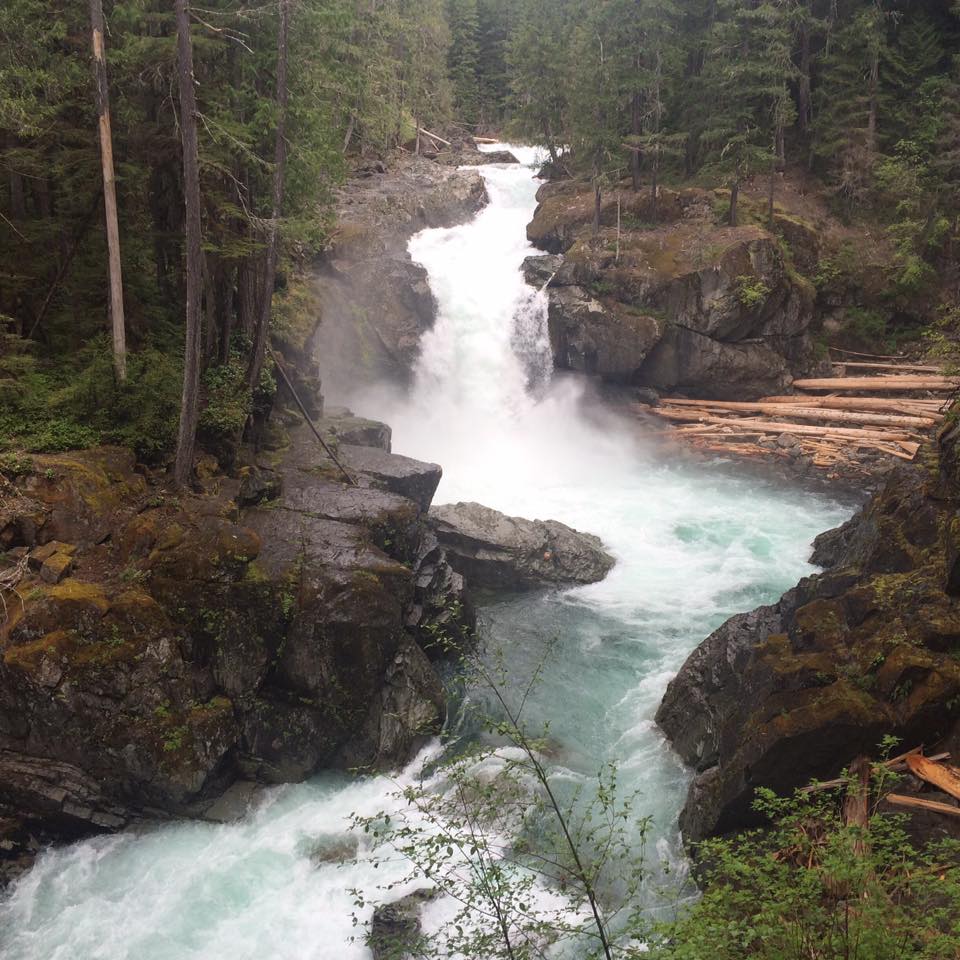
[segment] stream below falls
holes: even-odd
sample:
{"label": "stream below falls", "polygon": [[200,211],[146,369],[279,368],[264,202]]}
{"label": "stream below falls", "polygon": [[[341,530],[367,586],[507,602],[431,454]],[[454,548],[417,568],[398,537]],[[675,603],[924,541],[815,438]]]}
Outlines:
{"label": "stream below falls", "polygon": [[[523,685],[552,643],[550,655],[525,711],[532,725],[548,721],[557,775],[588,783],[607,759],[619,762],[621,788],[640,791],[639,812],[651,816],[657,859],[679,858],[675,822],[690,778],[651,721],[667,683],[693,648],[729,615],[772,601],[812,569],[807,562],[813,536],[847,519],[851,505],[763,478],[730,464],[682,461],[665,455],[638,425],[602,406],[579,377],[552,375],[543,295],[525,285],[519,269],[524,257],[536,253],[524,238],[535,205],[534,150],[508,146],[527,166],[482,166],[491,202],[467,225],[421,232],[411,242],[411,256],[426,267],[440,309],[437,323],[425,337],[413,387],[403,396],[381,389],[348,399],[357,412],[392,424],[395,452],[441,463],[445,472],[435,503],[475,500],[514,515],[558,520],[601,537],[618,562],[605,581],[585,588],[499,600],[481,609],[485,643],[501,651],[510,676]],[[86,841],[46,853],[0,902],[0,956],[7,960],[357,960],[371,956],[353,922],[355,888],[376,899],[379,887],[408,871],[400,860],[383,863],[364,837],[357,858],[340,864],[316,861],[317,846],[345,840],[351,814],[370,815],[397,806],[396,788],[415,781],[426,760],[443,750],[438,742],[394,778],[324,774],[307,783],[273,788],[243,820],[232,824],[182,823]],[[362,922],[373,913],[370,905],[356,911]]]}

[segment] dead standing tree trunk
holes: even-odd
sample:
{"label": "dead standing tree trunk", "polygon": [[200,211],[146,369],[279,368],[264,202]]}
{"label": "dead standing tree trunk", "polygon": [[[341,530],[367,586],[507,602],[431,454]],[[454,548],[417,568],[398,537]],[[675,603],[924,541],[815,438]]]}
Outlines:
{"label": "dead standing tree trunk", "polygon": [[277,119],[273,181],[272,212],[268,230],[268,238],[262,295],[251,357],[247,372],[247,382],[250,389],[255,389],[264,362],[278,258],[278,231],[282,208],[286,155],[286,128],[288,93],[287,78],[287,51],[289,27],[289,0],[278,0],[279,18],[276,87]]}
{"label": "dead standing tree trunk", "polygon": [[126,377],[126,352],[122,276],[110,113],[105,54],[102,0],[90,0],[91,29],[95,79],[95,98],[98,120],[108,252],[111,321],[115,372],[118,381],[123,382]]}
{"label": "dead standing tree trunk", "polygon": [[177,486],[187,486],[191,476],[199,410],[199,380],[200,376],[202,264],[199,167],[195,86],[188,0],[176,0],[177,58],[185,200],[186,320],[183,387],[174,477]]}

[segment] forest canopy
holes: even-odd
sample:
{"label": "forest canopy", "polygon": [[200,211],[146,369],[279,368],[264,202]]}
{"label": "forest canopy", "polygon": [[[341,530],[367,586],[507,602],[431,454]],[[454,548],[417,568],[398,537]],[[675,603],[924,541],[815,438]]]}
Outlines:
{"label": "forest canopy", "polygon": [[[200,414],[237,432],[250,414],[258,390],[270,391],[269,332],[298,267],[322,251],[331,234],[333,190],[356,164],[420,146],[418,127],[452,139],[490,133],[546,146],[557,174],[589,178],[597,194],[626,179],[655,196],[658,182],[697,182],[729,191],[727,217],[736,223],[740,187],[750,180],[774,178],[793,167],[815,177],[838,216],[879,221],[895,243],[894,283],[905,297],[946,276],[939,316],[955,311],[954,245],[960,208],[960,5],[942,0],[270,0],[260,4],[210,0],[201,7],[183,3],[192,62],[199,200],[200,261],[195,274],[197,358]],[[178,30],[173,5],[152,0],[93,0],[90,6],[60,1],[7,0],[0,11],[0,434],[7,445],[54,449],[106,439],[134,444],[141,456],[162,461],[172,451],[179,415],[191,279],[188,275],[184,85],[178,82]],[[104,190],[115,192],[127,372],[110,374],[111,267]],[[99,103],[91,41],[98,7],[102,11],[106,104]],[[102,120],[106,106],[115,186],[106,172]]]}

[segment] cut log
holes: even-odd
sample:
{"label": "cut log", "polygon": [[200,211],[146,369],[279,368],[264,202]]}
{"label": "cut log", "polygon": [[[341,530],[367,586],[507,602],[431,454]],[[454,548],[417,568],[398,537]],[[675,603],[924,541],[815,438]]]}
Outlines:
{"label": "cut log", "polygon": [[848,350],[835,347],[829,347],[830,352],[851,356],[864,357],[875,359],[898,360],[903,360],[907,358],[902,355],[879,355]]}
{"label": "cut log", "polygon": [[418,126],[417,130],[421,133],[424,134],[430,138],[449,147],[451,146],[451,142],[437,135],[432,133],[424,128]]}
{"label": "cut log", "polygon": [[960,772],[954,768],[915,754],[906,758],[906,764],[911,773],[917,777],[935,786],[954,797],[960,800]]}
{"label": "cut log", "polygon": [[821,397],[802,395],[761,397],[760,403],[772,403],[843,410],[861,410],[877,412],[897,412],[909,415],[931,416],[939,422],[945,419],[940,411],[944,401],[938,400],[922,400],[910,398],[850,397]]}
{"label": "cut log", "polygon": [[800,390],[863,391],[898,392],[911,390],[943,392],[952,391],[960,387],[960,379],[954,378],[918,375],[914,376],[883,375],[874,377],[854,377],[801,379],[793,381],[793,387]]}
{"label": "cut log", "polygon": [[783,422],[763,421],[752,418],[737,420],[698,412],[677,409],[673,410],[657,407],[650,410],[653,414],[666,419],[684,422],[697,422],[721,424],[736,429],[756,430],[765,433],[784,434],[801,436],[830,437],[841,439],[860,439],[886,441],[908,441],[917,439],[914,435],[905,431],[885,431],[838,427],[823,427]]}
{"label": "cut log", "polygon": [[771,416],[784,416],[798,419],[861,423],[874,425],[923,429],[934,426],[936,422],[933,418],[928,417],[886,413],[861,412],[850,410],[838,410],[827,407],[805,406],[797,404],[777,404],[756,402],[678,400],[665,401],[662,406],[667,409],[676,406],[680,406],[706,410],[755,412]]}
{"label": "cut log", "polygon": [[892,804],[910,809],[929,811],[957,817],[960,817],[960,807],[953,806],[945,803],[897,794],[888,794],[885,799]]}
{"label": "cut log", "polygon": [[841,360],[843,361],[833,361],[834,365],[846,368],[861,369],[872,369],[894,371],[942,374],[944,368],[939,365],[899,363],[881,363]]}
{"label": "cut log", "polygon": [[[897,772],[907,770],[906,761],[908,757],[919,754],[923,748],[918,746],[902,754],[885,761],[883,765],[892,771]],[[800,793],[812,793],[843,786],[848,782],[848,778],[842,777],[826,781],[810,784],[800,789]],[[950,759],[951,755],[948,751],[926,758],[932,761]]]}

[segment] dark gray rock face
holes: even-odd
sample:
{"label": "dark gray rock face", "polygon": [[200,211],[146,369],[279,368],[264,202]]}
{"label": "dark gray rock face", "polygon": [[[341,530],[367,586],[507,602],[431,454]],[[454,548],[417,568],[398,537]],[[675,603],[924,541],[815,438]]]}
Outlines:
{"label": "dark gray rock face", "polygon": [[554,520],[541,521],[510,517],[477,503],[460,503],[430,508],[429,521],[452,567],[463,575],[471,588],[505,591],[516,591],[548,586],[566,586],[596,582],[604,577],[614,565],[614,559],[605,552],[599,537],[579,532]]}
{"label": "dark gray rock face", "polygon": [[[0,861],[29,857],[32,844],[120,828],[136,818],[203,814],[237,780],[270,783],[299,780],[324,767],[391,767],[405,762],[424,736],[438,733],[445,717],[445,698],[433,661],[439,637],[466,638],[473,625],[463,578],[452,569],[425,518],[441,468],[389,454],[379,446],[339,445],[340,454],[358,485],[349,485],[304,424],[263,450],[240,478],[218,478],[219,490],[169,501],[152,493],[130,457],[109,448],[36,460],[36,473],[25,478],[0,515],[0,543],[26,560],[43,542],[71,556],[70,574],[54,584],[24,561],[23,598],[0,624]],[[320,424],[332,433],[359,428],[333,416]],[[376,443],[388,434],[368,421],[358,429]],[[89,530],[111,534],[104,544],[88,539]]]}
{"label": "dark gray rock face", "polygon": [[530,240],[550,255],[528,258],[523,267],[529,284],[547,288],[549,333],[556,367],[594,374],[609,381],[697,395],[743,399],[784,390],[796,375],[814,370],[817,363],[808,333],[814,313],[814,287],[786,263],[776,236],[756,226],[725,227],[713,223],[708,194],[700,190],[663,191],[658,200],[657,224],[648,223],[649,198],[623,193],[621,213],[630,225],[619,233],[617,203],[608,197],[602,209],[600,235],[592,236],[592,197],[574,180],[545,184],[538,193],[539,206],[527,232]]}
{"label": "dark gray rock face", "polygon": [[322,321],[314,342],[326,392],[344,396],[361,384],[380,381],[406,382],[416,358],[422,334],[432,326],[436,309],[424,269],[410,260],[406,247],[410,237],[423,228],[449,226],[468,220],[487,200],[482,179],[478,172],[440,165],[422,157],[402,157],[381,170],[369,168],[347,182],[337,193],[337,232],[316,273],[315,292]]}
{"label": "dark gray rock face", "polygon": [[421,932],[420,912],[424,903],[428,902],[437,896],[436,890],[424,888],[391,903],[378,906],[375,910],[368,939],[374,960],[409,960],[423,954],[418,948]]}
{"label": "dark gray rock face", "polygon": [[696,770],[679,823],[688,842],[756,823],[751,804],[757,786],[786,793],[814,778],[829,779],[860,753],[874,756],[883,735],[899,735],[905,748],[943,743],[948,751],[960,747],[960,727],[955,708],[960,691],[960,614],[950,573],[956,550],[960,484],[954,467],[958,437],[948,433],[941,439],[939,471],[930,462],[899,467],[851,522],[818,538],[813,559],[828,569],[805,579],[773,605],[730,618],[692,653],[664,695],[656,719],[685,762]]}

